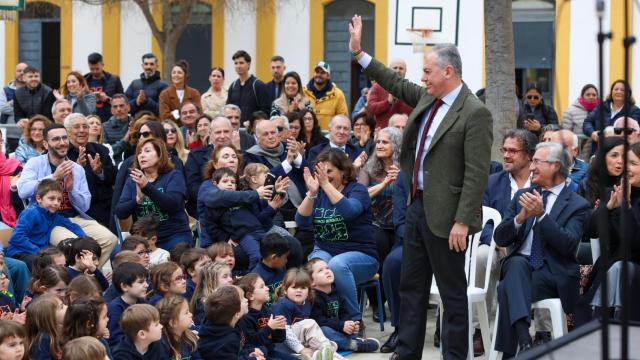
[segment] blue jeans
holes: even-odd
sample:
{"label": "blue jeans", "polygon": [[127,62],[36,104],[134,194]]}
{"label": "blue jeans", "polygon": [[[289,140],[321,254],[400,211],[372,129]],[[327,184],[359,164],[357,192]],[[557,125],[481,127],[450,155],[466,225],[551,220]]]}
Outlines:
{"label": "blue jeans", "polygon": [[324,335],[331,341],[335,342],[338,346],[338,350],[343,351],[347,350],[351,351],[355,350],[351,347],[351,343],[355,338],[357,334],[348,335],[340,331],[338,331],[330,327],[326,326],[322,326],[321,329]]}
{"label": "blue jeans", "polygon": [[243,237],[239,243],[239,246],[242,248],[249,258],[249,265],[248,269],[252,270],[261,260],[260,247],[260,242],[265,235],[265,231],[259,230],[247,234]]}
{"label": "blue jeans", "polygon": [[157,246],[165,250],[169,251],[175,246],[181,243],[185,243],[189,245],[189,246],[193,246],[194,241],[193,240],[193,234],[189,231],[185,231],[185,232],[174,234],[167,238],[163,238],[161,242],[160,238],[157,242]]}
{"label": "blue jeans", "polygon": [[402,245],[396,245],[387,256],[384,262],[383,268],[382,279],[383,286],[388,302],[391,314],[391,325],[396,328],[398,327],[400,311],[400,298],[399,291],[402,257]]}
{"label": "blue jeans", "polygon": [[338,292],[344,296],[346,305],[349,312],[349,318],[353,320],[362,320],[362,315],[359,309],[357,298],[357,285],[365,282],[371,279],[376,273],[378,269],[378,261],[374,258],[361,252],[353,251],[344,253],[334,256],[316,246],[307,259],[320,258],[326,262],[334,273],[335,283]]}

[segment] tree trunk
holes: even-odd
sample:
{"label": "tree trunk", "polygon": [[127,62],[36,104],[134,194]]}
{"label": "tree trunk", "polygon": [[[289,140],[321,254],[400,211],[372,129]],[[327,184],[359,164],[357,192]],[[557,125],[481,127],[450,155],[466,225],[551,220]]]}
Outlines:
{"label": "tree trunk", "polygon": [[493,115],[493,128],[494,140],[492,148],[492,159],[500,161],[501,157],[499,150],[502,144],[502,139],[507,131],[515,128],[516,124],[515,62],[512,16],[512,0],[484,0],[485,47],[485,66],[486,80],[485,99],[486,105]]}
{"label": "tree trunk", "polygon": [[170,76],[172,67],[176,62],[176,50],[179,37],[168,36],[166,40],[162,49],[163,53],[163,67],[162,71],[163,75],[163,79],[169,83],[171,78]]}

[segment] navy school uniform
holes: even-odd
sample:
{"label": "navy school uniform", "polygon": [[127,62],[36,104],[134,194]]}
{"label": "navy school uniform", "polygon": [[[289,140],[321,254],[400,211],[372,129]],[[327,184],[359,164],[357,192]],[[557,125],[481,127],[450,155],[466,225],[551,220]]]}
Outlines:
{"label": "navy school uniform", "polygon": [[264,281],[269,290],[270,295],[269,300],[265,305],[270,306],[274,303],[277,298],[276,291],[278,287],[282,284],[286,270],[285,268],[279,269],[274,269],[266,265],[262,261],[256,265],[252,272],[259,274]]}
{"label": "navy school uniform", "polygon": [[189,301],[190,301],[192,297],[195,290],[195,286],[196,286],[194,282],[191,278],[192,277],[187,277],[186,282],[186,291],[184,295],[183,296]]}
{"label": "navy school uniform", "polygon": [[109,303],[115,299],[120,296],[120,295],[115,288],[114,284],[110,284],[108,288],[106,290],[103,295],[103,297],[106,303]]}
{"label": "navy school uniform", "polygon": [[[94,272],[93,276],[100,286],[102,291],[106,291],[109,287],[109,282],[99,268],[96,268],[95,272]],[[80,272],[75,269],[71,267],[67,267],[67,271],[69,275],[71,280],[80,275],[84,275],[84,273]]]}
{"label": "navy school uniform", "polygon": [[[197,350],[192,348],[188,343],[182,341],[181,346],[181,358],[178,360],[202,360],[202,358],[199,354]],[[169,344],[169,342],[165,335],[163,335],[161,341],[162,346],[164,354],[168,354],[169,356],[173,356],[173,353]]]}
{"label": "navy school uniform", "polygon": [[287,325],[292,325],[299,321],[307,319],[310,317],[311,309],[311,305],[309,301],[305,301],[301,306],[297,304],[285,297],[281,297],[283,298],[278,299],[272,307],[271,310],[274,316],[283,315],[287,320]]}
{"label": "navy school uniform", "polygon": [[132,341],[125,337],[113,351],[114,359],[121,360],[154,360],[167,358],[167,355],[164,351],[161,341],[157,341],[150,344],[147,350],[144,354],[140,354]]}
{"label": "navy school uniform", "polygon": [[327,326],[339,332],[343,331],[345,321],[349,320],[349,313],[346,306],[344,298],[333,285],[330,293],[326,293],[322,291],[315,289],[314,296],[310,317],[316,321],[319,326]]}
{"label": "navy school uniform", "polygon": [[155,306],[158,302],[164,298],[164,295],[157,293],[154,294],[154,295],[147,300],[147,303],[153,306]]}
{"label": "navy school uniform", "polygon": [[243,349],[244,342],[241,331],[228,325],[216,325],[206,322],[200,329],[199,333],[198,352],[203,359],[229,360],[246,359],[253,359],[247,355],[253,351]]}
{"label": "navy school uniform", "polygon": [[[108,303],[108,317],[109,315],[108,327],[110,335],[108,342],[111,347],[115,347],[121,342],[125,339],[125,335],[119,325],[119,322],[123,312],[127,309],[130,305],[123,300],[121,296],[120,296]],[[144,301],[138,300],[137,303],[140,304],[144,304]]]}
{"label": "navy school uniform", "polygon": [[98,339],[105,348],[108,358],[112,360],[114,359],[111,349],[111,348],[108,342],[105,338],[100,337]]}
{"label": "navy school uniform", "polygon": [[235,327],[238,329],[245,335],[247,347],[253,348],[258,347],[265,347],[270,354],[275,349],[275,343],[281,343],[285,340],[286,334],[285,329],[277,330],[273,330],[267,326],[271,313],[266,306],[263,306],[261,310],[257,310],[250,308],[248,313],[241,317]]}
{"label": "navy school uniform", "polygon": [[31,360],[52,360],[57,359],[57,357],[50,353],[50,342],[51,338],[48,333],[39,333],[29,351],[29,355]]}

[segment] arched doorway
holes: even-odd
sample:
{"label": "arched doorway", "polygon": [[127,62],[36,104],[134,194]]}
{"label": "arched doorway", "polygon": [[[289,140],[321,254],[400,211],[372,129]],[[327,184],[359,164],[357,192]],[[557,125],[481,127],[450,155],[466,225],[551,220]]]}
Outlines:
{"label": "arched doorway", "polygon": [[19,48],[18,58],[20,62],[24,62],[37,68],[41,71],[42,82],[53,88],[58,88],[60,84],[61,56],[60,28],[61,26],[61,8],[51,3],[43,2],[28,2],[24,11],[20,13],[19,22]]}
{"label": "arched doorway", "polygon": [[[212,61],[211,57],[212,19],[212,10],[211,5],[200,2],[193,7],[189,23],[179,40],[176,49],[176,60],[184,59],[189,62],[190,70],[190,74],[197,75],[189,77],[189,86],[198,89],[202,94],[210,87],[208,76]],[[174,6],[174,12],[173,16],[177,16],[177,10]]]}
{"label": "arched doorway", "polygon": [[[359,98],[361,88],[371,85],[369,81],[362,73],[360,66],[353,60],[346,48],[349,36],[346,30],[353,14],[361,14],[363,22],[363,27],[367,29],[375,29],[375,4],[365,0],[343,0],[331,2],[324,7],[324,60],[331,65],[331,79],[345,94],[349,106],[351,110]],[[363,35],[362,44],[363,50],[371,54],[375,54],[375,31],[365,31]]]}

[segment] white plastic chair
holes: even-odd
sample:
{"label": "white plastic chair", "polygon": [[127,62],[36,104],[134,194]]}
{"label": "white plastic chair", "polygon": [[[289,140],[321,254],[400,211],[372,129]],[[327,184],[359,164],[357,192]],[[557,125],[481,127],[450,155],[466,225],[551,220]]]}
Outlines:
{"label": "white plastic chair", "polygon": [[[473,360],[473,335],[474,331],[473,322],[473,313],[474,305],[478,313],[478,318],[482,337],[484,344],[489,344],[490,338],[490,334],[489,319],[486,300],[488,292],[493,290],[489,288],[491,272],[491,266],[495,252],[496,243],[493,240],[493,233],[492,233],[489,253],[486,262],[485,278],[483,284],[475,284],[477,263],[477,251],[480,244],[480,236],[482,231],[474,234],[465,254],[465,270],[468,281],[467,295],[468,299],[469,329],[469,344],[468,359]],[[494,230],[501,221],[501,216],[498,211],[492,208],[483,206],[483,215],[482,228],[489,220],[493,220]],[[445,310],[443,306],[437,285],[434,278],[429,298],[429,303],[438,305],[444,314]],[[442,323],[442,313],[440,317]]]}
{"label": "white plastic chair", "polygon": [[[552,326],[552,339],[556,339],[568,333],[566,317],[559,298],[550,298],[533,303],[531,307],[533,309],[546,309],[550,311]],[[497,360],[502,359],[502,354],[504,353],[495,350],[495,346],[497,334],[499,307],[496,312],[496,315],[489,357],[488,360]]]}
{"label": "white plastic chair", "polygon": [[289,231],[289,232],[292,236],[296,234],[295,233],[297,228],[297,223],[294,221],[286,221],[284,222],[286,230]]}

